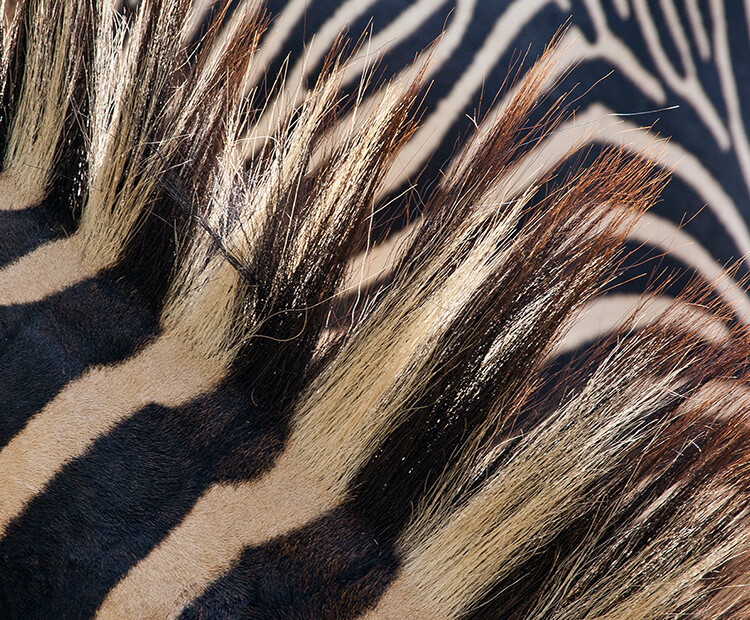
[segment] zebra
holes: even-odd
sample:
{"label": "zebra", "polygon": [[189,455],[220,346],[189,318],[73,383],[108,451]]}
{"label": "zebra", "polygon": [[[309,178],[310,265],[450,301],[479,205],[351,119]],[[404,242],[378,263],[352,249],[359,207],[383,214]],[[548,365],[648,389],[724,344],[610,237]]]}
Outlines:
{"label": "zebra", "polygon": [[[340,32],[347,21],[356,34],[375,2],[345,2],[332,10],[292,0],[286,6],[158,0],[131,4],[102,0],[21,0],[3,5],[0,240],[0,618],[581,618],[742,617],[748,610],[749,531],[747,391],[750,338],[744,323],[743,265],[716,267],[744,250],[745,225],[728,192],[680,145],[657,139],[599,101],[579,110],[597,85],[574,90],[580,58],[608,58],[655,100],[664,117],[689,107],[722,148],[729,143],[744,179],[742,128],[731,100],[723,133],[712,103],[688,88],[697,78],[679,34],[675,36],[688,78],[682,83],[665,64],[645,2],[582,2],[598,38],[593,42],[557,15],[573,8],[566,0],[496,3],[418,1],[352,43]],[[726,226],[714,255],[693,247],[693,275],[631,284],[633,268],[657,250],[672,250],[659,269],[683,259],[690,228],[668,224],[663,206],[692,183],[715,199],[703,215]],[[449,90],[438,78],[457,61],[463,35],[476,26],[490,33],[478,59],[507,54],[500,95],[484,111],[473,62]],[[715,32],[712,52],[699,3],[684,3],[701,59],[713,58],[727,78],[726,40]],[[550,43],[535,60],[510,52],[515,34],[552,15]],[[614,20],[641,25],[662,83],[615,36]],[[308,17],[317,38],[286,62],[282,46],[302,34]],[[659,5],[671,32],[683,32],[673,2]],[[459,141],[453,128],[468,105],[470,130]],[[686,95],[678,111],[664,95],[668,87]],[[409,59],[398,72],[392,69],[394,51]],[[596,309],[622,320],[591,322]],[[714,28],[727,6],[712,2]],[[631,307],[637,285],[650,295]]]}

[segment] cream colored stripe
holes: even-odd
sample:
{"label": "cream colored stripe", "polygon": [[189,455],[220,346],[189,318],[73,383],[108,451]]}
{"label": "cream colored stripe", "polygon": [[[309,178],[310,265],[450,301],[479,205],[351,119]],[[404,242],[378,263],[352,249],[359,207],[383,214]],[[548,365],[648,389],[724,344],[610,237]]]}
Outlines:
{"label": "cream colored stripe", "polygon": [[660,0],[660,4],[664,18],[680,57],[681,62],[688,72],[697,73],[692,56],[690,44],[678,12],[673,0]]}
{"label": "cream colored stripe", "polygon": [[23,304],[41,300],[95,275],[100,270],[82,260],[78,239],[75,236],[50,242],[23,256],[0,271],[0,305]]}
{"label": "cream colored stripe", "polygon": [[185,28],[183,42],[186,43],[193,39],[197,35],[200,28],[204,21],[207,17],[211,8],[216,2],[216,0],[193,0],[186,27]]}
{"label": "cream colored stripe", "polygon": [[0,174],[0,211],[12,211],[21,210],[36,206],[44,199],[32,192],[26,193],[18,189],[17,183],[14,182],[13,175],[9,175],[6,171]]}
{"label": "cream colored stripe", "polygon": [[[520,192],[560,162],[573,148],[589,140],[621,146],[636,154],[648,155],[654,154],[662,166],[673,170],[673,176],[677,177],[696,193],[711,211],[742,254],[750,256],[750,232],[735,203],[697,157],[672,140],[654,145],[655,136],[648,131],[629,121],[623,120],[609,108],[599,103],[594,103],[538,146],[527,164],[521,167],[510,176],[514,183],[510,194]],[[717,266],[713,257],[708,253],[691,237],[666,220],[647,213],[643,219],[641,229],[647,224],[654,229],[659,222],[660,233],[668,233],[677,240],[666,249],[688,264],[696,267],[710,280],[720,275],[722,269]],[[660,247],[663,239],[648,239],[649,243]],[[687,242],[691,245],[690,249],[683,248]]]}
{"label": "cream colored stripe", "polygon": [[712,20],[714,25],[714,41],[715,61],[721,85],[722,92],[727,110],[729,131],[736,156],[747,188],[750,194],[750,143],[744,124],[740,99],[736,80],[732,66],[732,57],[729,44],[728,33],[728,26],[723,4],[716,0],[711,0],[710,4]]}
{"label": "cream colored stripe", "polygon": [[693,237],[670,221],[652,213],[646,213],[629,236],[631,240],[643,242],[668,252],[671,257],[677,259],[696,270],[702,277],[710,283],[714,290],[737,315],[739,320],[746,324],[750,324],[750,299],[744,289],[735,282],[709,252]]}
{"label": "cream colored stripe", "polygon": [[290,34],[303,15],[310,0],[289,0],[280,15],[275,16],[271,28],[264,37],[262,45],[253,60],[246,85],[248,89],[257,84],[267,69],[269,63],[273,61],[280,53]]}
{"label": "cream colored stripe", "polygon": [[[288,75],[287,84],[294,88],[325,55],[329,51],[332,44],[343,29],[363,14],[378,0],[347,0],[335,12],[315,33],[313,38],[307,46],[304,54],[298,60]],[[294,107],[305,97],[306,90],[300,88],[298,100],[292,103]],[[356,37],[360,33],[351,33]]]}
{"label": "cream colored stripe", "polygon": [[685,68],[685,76],[681,76],[672,64],[662,45],[658,30],[651,13],[651,9],[646,0],[633,0],[634,11],[644,37],[646,45],[657,68],[664,81],[693,108],[713,136],[720,148],[726,151],[730,149],[731,143],[729,134],[719,114],[705,91],[696,70],[691,58]]}
{"label": "cream colored stripe", "polygon": [[539,12],[552,3],[564,8],[569,8],[569,3],[565,0],[517,0],[506,9],[497,21],[481,47],[474,56],[470,65],[457,79],[448,95],[435,106],[420,128],[400,152],[383,186],[382,194],[392,191],[407,179],[412,178],[421,170],[425,162],[447,134],[450,128],[484,83],[487,71],[492,69],[505,52],[509,49],[518,34]]}
{"label": "cream colored stripe", "polygon": [[637,294],[610,294],[595,299],[585,304],[578,314],[573,325],[552,354],[553,357],[575,350],[588,343],[612,333],[628,319],[632,318],[632,326],[637,329],[643,328],[652,323],[668,309],[677,307],[686,320],[682,327],[694,331],[703,338],[712,341],[724,341],[730,335],[726,325],[707,312],[701,310],[696,306],[677,301],[668,296],[644,296]]}
{"label": "cream colored stripe", "polygon": [[[591,140],[622,146],[639,155],[655,137],[636,125],[618,118],[616,114],[602,104],[595,103],[575,117],[574,121],[565,125],[536,147],[534,153],[501,180],[507,195],[517,195],[555,166],[577,146]],[[629,236],[631,240],[643,242],[663,250],[697,271],[712,285],[743,322],[750,324],[750,299],[738,285],[725,275],[724,269],[696,239],[670,221],[652,213],[646,213]],[[665,167],[674,169],[674,176],[678,177],[704,201],[744,256],[750,254],[750,233],[735,204],[722,187],[703,166],[699,159],[673,141],[659,144],[658,158]],[[371,281],[383,274],[390,266],[394,249],[409,231],[401,231],[390,237],[387,242],[371,249],[364,269],[360,269],[361,257],[354,261],[355,268],[350,271],[365,282]],[[347,282],[347,287],[357,286],[353,274]]]}
{"label": "cream colored stripe", "polygon": [[666,102],[667,96],[661,81],[646,70],[632,50],[610,27],[603,6],[599,0],[583,0],[596,33],[596,40],[594,44],[589,44],[582,33],[573,34],[576,29],[572,29],[568,32],[586,44],[581,47],[591,46],[591,53],[579,55],[578,60],[585,60],[598,57],[604,59],[625,76],[639,89],[647,96],[656,102],[662,104]]}
{"label": "cream colored stripe", "polygon": [[620,19],[629,19],[630,15],[630,11],[629,0],[615,0],[614,3],[617,12]]}
{"label": "cream colored stripe", "polygon": [[[476,0],[457,0],[455,12],[435,51],[430,57],[424,77],[425,81],[434,74],[449,60],[461,42],[472,19],[475,10]],[[368,63],[372,63],[372,54],[380,54],[392,44],[391,38],[404,28],[406,20],[427,18],[426,10],[430,10],[429,1],[422,5],[414,5],[402,14],[383,31],[374,36],[366,48],[371,54],[364,52],[347,64],[343,84],[349,83],[362,75]],[[384,190],[379,192],[377,201],[382,199],[397,184],[408,177],[413,171],[402,169],[405,161],[397,159],[391,168],[389,180]],[[269,134],[274,123],[275,107],[271,104],[253,129],[253,135],[261,137]],[[414,65],[408,65],[394,80],[409,82],[416,72]],[[293,101],[302,101],[305,92],[301,85],[290,79],[288,83],[297,90],[290,94]],[[364,109],[374,108],[381,100],[384,93],[380,91],[366,99],[363,104]],[[245,153],[247,157],[251,156],[261,147],[263,140],[254,139],[247,142]],[[351,119],[351,112],[340,121],[338,131],[344,131]],[[432,154],[417,151],[423,162]],[[401,173],[393,177],[394,172],[401,169]],[[416,29],[415,24],[409,21],[411,28]]]}
{"label": "cream colored stripe", "polygon": [[337,500],[319,490],[318,486],[296,462],[293,454],[288,451],[281,455],[272,470],[256,481],[234,485],[220,484],[211,487],[198,501],[184,521],[176,528],[109,593],[96,615],[96,620],[163,620],[177,618],[184,607],[197,597],[214,581],[227,571],[246,547],[257,545],[304,525],[335,506]]}
{"label": "cream colored stripe", "polygon": [[425,612],[419,608],[416,592],[405,576],[399,575],[378,602],[375,608],[361,615],[362,620],[434,620]]}
{"label": "cream colored stripe", "polygon": [[43,490],[55,474],[68,462],[82,455],[94,440],[149,403],[156,403],[172,407],[188,402],[214,385],[219,379],[176,339],[166,336],[159,338],[134,357],[118,365],[92,368],[87,374],[65,387],[61,393],[28,422],[27,426],[0,452],[0,479],[3,483],[0,498],[0,536],[4,532],[9,522],[20,513],[32,498]]}
{"label": "cream colored stripe", "polygon": [[[420,0],[410,5],[403,11],[384,29],[376,33],[368,43],[367,49],[373,53],[382,55],[390,48],[403,42],[408,36],[418,31],[421,26],[445,4],[447,0]],[[436,56],[446,55],[445,59],[432,56],[432,63],[438,62],[442,65],[451,53],[456,43],[448,43],[447,38],[452,36],[451,31],[460,33],[461,39],[474,9],[475,0],[456,0],[456,5],[451,17],[447,32],[443,36]],[[352,81],[362,73],[364,64],[370,60],[361,57],[352,61],[347,68],[352,73],[347,73],[344,83],[348,83]],[[434,72],[432,65],[428,71],[427,76]],[[443,46],[451,48],[444,50]]]}
{"label": "cream colored stripe", "polygon": [[686,0],[686,10],[693,34],[693,39],[697,46],[702,61],[707,62],[711,59],[711,48],[700,9],[698,5],[698,0]]}
{"label": "cream colored stripe", "polygon": [[[446,98],[441,101],[420,129],[400,153],[383,188],[383,194],[390,192],[420,171],[426,161],[445,136],[460,112],[468,103],[476,89],[484,85],[485,72],[495,64],[524,26],[532,20],[551,0],[546,3],[539,0],[522,4],[514,4],[504,14],[473,61],[471,67],[462,75]],[[666,103],[666,94],[659,80],[648,72],[629,48],[609,28],[603,8],[594,0],[587,0],[586,5],[596,32],[596,42],[590,43],[578,28],[572,26],[559,46],[560,55],[549,76],[548,83],[552,84],[562,74],[580,62],[601,58],[618,70],[647,96],[660,105]],[[489,114],[487,118],[492,118],[511,101],[516,91],[511,90]],[[564,10],[570,10],[569,2],[558,0],[557,5]]]}

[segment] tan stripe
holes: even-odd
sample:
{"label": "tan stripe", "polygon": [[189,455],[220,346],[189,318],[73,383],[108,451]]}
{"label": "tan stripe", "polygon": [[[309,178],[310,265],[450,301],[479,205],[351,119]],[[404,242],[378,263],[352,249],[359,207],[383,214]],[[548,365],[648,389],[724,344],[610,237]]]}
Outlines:
{"label": "tan stripe", "polygon": [[[673,170],[673,174],[691,188],[704,202],[742,253],[750,256],[750,232],[736,205],[696,156],[677,144],[674,140],[668,142],[656,141],[654,134],[629,121],[618,118],[613,110],[599,103],[595,103],[576,115],[575,120],[566,124],[535,148],[530,163],[525,161],[509,172],[503,180],[509,196],[520,192],[559,163],[575,148],[591,140],[624,148],[637,155],[657,158],[661,167]],[[662,249],[699,271],[726,301],[746,322],[750,322],[750,301],[741,288],[724,275],[723,267],[691,236],[672,222],[652,213],[645,213],[629,236],[631,240],[641,241]],[[376,249],[371,251],[371,260],[375,260]]]}
{"label": "tan stripe", "polygon": [[433,620],[430,616],[419,608],[417,595],[415,590],[404,576],[399,576],[378,602],[377,606],[361,616],[362,620]]}
{"label": "tan stripe", "polygon": [[506,51],[512,46],[513,42],[522,29],[550,4],[563,7],[569,3],[565,0],[518,0],[509,6],[496,21],[491,31],[475,54],[470,65],[456,80],[450,92],[433,107],[431,113],[425,117],[419,129],[400,152],[383,185],[381,196],[395,189],[406,180],[414,178],[422,169],[427,160],[450,130],[456,119],[461,117],[464,110],[478,91],[484,86],[488,67],[494,67]]}
{"label": "tan stripe", "polygon": [[23,304],[41,300],[95,275],[99,270],[90,264],[86,264],[82,259],[76,236],[50,242],[23,256],[0,272],[0,305]]}
{"label": "tan stripe", "polygon": [[220,484],[213,486],[201,497],[185,520],[156,548],[142,561],[133,568],[109,594],[97,613],[96,620],[128,619],[159,620],[177,618],[185,606],[198,596],[214,581],[229,569],[245,547],[257,545],[303,525],[336,505],[336,500],[328,494],[319,491],[318,486],[297,463],[293,454],[288,451],[279,458],[275,467],[259,480],[236,485]]}
{"label": "tan stripe", "polygon": [[[265,35],[259,52],[251,65],[246,84],[248,90],[259,82],[268,68],[269,64],[281,54],[293,29],[304,16],[309,0],[289,0],[280,14],[276,15],[272,23],[272,27]],[[269,76],[271,82],[276,76]]]}
{"label": "tan stripe", "polygon": [[3,485],[0,497],[0,536],[4,532],[9,522],[20,513],[32,498],[43,490],[54,475],[69,461],[82,455],[94,440],[150,402],[176,407],[194,398],[214,385],[218,380],[176,339],[164,336],[155,341],[140,353],[119,365],[95,368],[79,379],[71,383],[39,413],[31,419],[27,425],[0,453],[0,479]]}
{"label": "tan stripe", "polygon": [[19,189],[17,184],[13,180],[12,176],[5,170],[0,176],[0,211],[12,211],[21,210],[35,206],[41,202],[44,196],[39,196],[32,192],[25,193]]}

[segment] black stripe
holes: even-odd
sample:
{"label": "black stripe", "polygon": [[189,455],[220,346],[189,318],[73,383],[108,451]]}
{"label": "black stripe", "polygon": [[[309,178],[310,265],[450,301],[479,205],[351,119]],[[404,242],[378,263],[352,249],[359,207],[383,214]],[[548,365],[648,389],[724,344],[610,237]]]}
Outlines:
{"label": "black stripe", "polygon": [[72,230],[73,226],[72,220],[68,218],[61,218],[56,211],[49,208],[47,200],[43,204],[24,209],[7,211],[0,210],[0,264],[0,268],[4,267],[47,242],[62,238]]}
{"label": "black stripe", "polygon": [[28,419],[35,414],[69,382],[80,376],[92,365],[111,364],[126,359],[154,333],[157,327],[154,317],[144,310],[139,297],[120,281],[115,271],[109,271],[75,285],[42,301],[29,304],[0,307],[0,406],[3,412],[0,418],[0,446],[4,445],[25,426]]}
{"label": "black stripe", "polygon": [[181,620],[221,620],[229,618],[240,620],[296,620],[300,619],[335,620],[353,618],[375,604],[395,576],[397,563],[389,546],[381,544],[371,531],[345,507],[339,507],[306,526],[262,546],[246,549],[235,566],[182,613]]}
{"label": "black stripe", "polygon": [[42,494],[33,499],[23,514],[8,527],[5,538],[0,541],[0,618],[69,618],[90,617],[112,587],[184,518],[200,495],[215,481],[250,479],[268,469],[283,445],[283,431],[278,415],[249,405],[237,386],[227,385],[185,406],[171,409],[155,405],[147,406],[97,441],[86,455],[66,465]]}

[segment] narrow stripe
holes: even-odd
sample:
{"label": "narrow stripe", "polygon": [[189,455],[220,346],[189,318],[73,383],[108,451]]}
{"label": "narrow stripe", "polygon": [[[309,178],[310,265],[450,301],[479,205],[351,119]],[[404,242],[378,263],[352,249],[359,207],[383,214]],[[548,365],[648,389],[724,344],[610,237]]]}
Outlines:
{"label": "narrow stripe", "polygon": [[693,35],[693,39],[698,49],[701,60],[705,62],[709,61],[711,57],[711,46],[700,9],[698,5],[698,0],[686,0],[685,6]]}
{"label": "narrow stripe", "polygon": [[[713,25],[713,36],[716,66],[726,109],[726,119],[733,149],[747,188],[750,189],[750,140],[744,123],[743,110],[743,104],[733,66],[735,62],[730,46],[729,33],[729,26],[726,16],[724,3],[716,0],[709,0],[710,12]],[[737,63],[740,70],[744,72],[744,63]]]}
{"label": "narrow stripe", "polygon": [[296,25],[303,17],[308,6],[309,0],[289,0],[284,7],[283,11],[274,18],[271,29],[264,36],[262,45],[250,67],[246,84],[248,90],[258,83],[268,69],[268,65],[283,52],[287,40]]}
{"label": "narrow stripe", "polygon": [[44,489],[54,475],[69,461],[82,455],[94,440],[149,403],[176,406],[188,402],[215,384],[219,380],[176,339],[165,336],[158,339],[134,357],[116,366],[94,368],[81,378],[70,384],[17,434],[0,453],[0,478],[3,482],[3,493],[0,497],[0,535],[4,533],[10,521],[21,513],[30,500]]}
{"label": "narrow stripe", "polygon": [[[328,52],[338,36],[358,18],[362,16],[377,0],[349,0],[340,5],[333,15],[317,29],[314,36],[306,46],[305,51],[288,74],[287,83],[293,90],[297,89],[297,97],[293,105],[297,105],[304,97],[306,89],[302,88],[297,88],[310,71],[314,70]],[[362,50],[367,52],[367,46]]]}
{"label": "narrow stripe", "polygon": [[[419,32],[425,22],[431,18],[446,4],[446,0],[419,0],[406,8],[385,28],[375,33],[366,44],[364,50],[369,53],[355,59],[349,64],[344,84],[350,84],[361,74],[366,63],[372,62],[371,54],[382,59],[389,50],[405,43],[410,37]],[[426,74],[426,78],[433,74],[449,59],[457,44],[461,41],[472,16],[476,0],[456,0],[451,12],[451,20],[440,40],[439,45]],[[407,65],[406,70],[411,69]]]}
{"label": "narrow stripe", "polygon": [[697,271],[706,281],[711,283],[714,290],[731,309],[736,313],[739,320],[746,324],[750,324],[750,299],[742,286],[738,285],[709,251],[700,244],[697,239],[669,220],[650,212],[644,214],[628,239],[641,242],[663,250],[671,256]]}
{"label": "narrow stripe", "polygon": [[484,84],[487,73],[512,46],[513,42],[523,29],[546,7],[555,4],[559,6],[566,4],[563,0],[526,0],[513,2],[497,20],[493,28],[473,57],[471,63],[460,76],[456,76],[455,82],[449,93],[432,108],[431,114],[425,118],[419,129],[399,154],[382,188],[382,194],[395,190],[405,179],[414,178],[422,169],[426,161],[445,138],[456,121]]}
{"label": "narrow stripe", "polygon": [[732,145],[731,137],[720,115],[703,86],[697,74],[690,71],[689,66],[685,75],[681,75],[671,61],[663,45],[653,14],[653,10],[647,0],[633,0],[633,7],[636,18],[642,32],[646,47],[663,82],[669,87],[691,107],[700,118],[706,128],[712,135],[721,150],[728,151]]}
{"label": "narrow stripe", "polygon": [[234,485],[218,484],[209,489],[198,501],[190,513],[147,558],[134,567],[109,594],[95,616],[99,620],[130,619],[134,618],[160,620],[177,618],[185,606],[203,593],[210,584],[225,573],[239,557],[245,547],[258,545],[300,527],[333,508],[337,502],[333,497],[321,491],[296,462],[294,452],[289,450],[280,456],[274,468],[258,480]]}
{"label": "narrow stripe", "polygon": [[[619,146],[638,156],[655,157],[662,167],[673,170],[672,174],[690,188],[708,208],[742,254],[750,256],[750,232],[737,206],[721,185],[696,156],[674,141],[658,141],[655,135],[632,122],[622,119],[611,108],[599,103],[593,103],[534,148],[530,164],[524,160],[504,178],[507,187],[504,192],[510,196],[521,192],[538,178],[562,162],[576,146],[582,146],[590,141]],[[673,223],[652,213],[645,213],[629,238],[645,242],[669,252],[675,257],[698,270],[709,282],[721,279],[722,268],[708,252],[691,236]],[[746,305],[746,309],[737,313],[744,314],[750,307],[747,297],[741,302],[735,291],[739,287],[726,284],[734,300],[727,298],[727,302]]]}
{"label": "narrow stripe", "polygon": [[0,305],[25,304],[42,300],[71,286],[96,275],[99,270],[83,261],[76,236],[53,241],[23,256],[0,272]]}
{"label": "narrow stripe", "polygon": [[665,295],[655,296],[632,294],[610,294],[588,302],[580,311],[576,322],[553,352],[553,356],[560,355],[574,351],[579,348],[611,333],[626,320],[632,317],[634,329],[641,329],[652,323],[667,310],[676,306],[685,317],[685,323],[683,327],[712,342],[725,342],[729,336],[729,330],[726,325],[707,312],[700,309],[695,305],[677,301]]}

